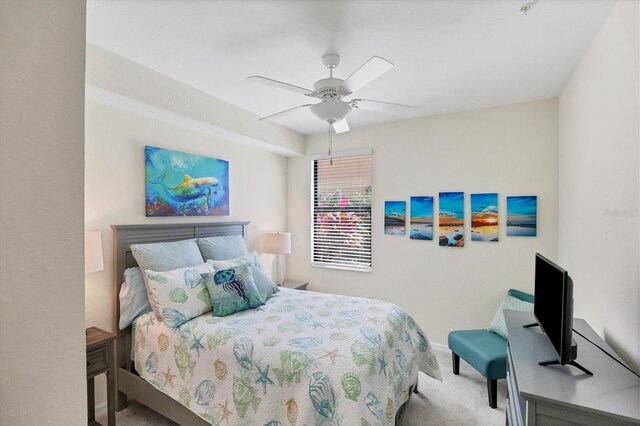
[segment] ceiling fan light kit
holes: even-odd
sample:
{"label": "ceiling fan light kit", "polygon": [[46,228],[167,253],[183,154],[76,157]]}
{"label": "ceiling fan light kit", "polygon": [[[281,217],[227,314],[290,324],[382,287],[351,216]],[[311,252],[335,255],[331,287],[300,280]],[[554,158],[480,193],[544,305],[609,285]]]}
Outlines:
{"label": "ceiling fan light kit", "polygon": [[334,98],[330,98],[311,106],[310,109],[313,114],[321,120],[330,124],[343,120],[351,112],[352,108],[349,103]]}
{"label": "ceiling fan light kit", "polygon": [[333,72],[340,62],[340,57],[336,54],[328,54],[322,57],[323,64],[329,69],[329,77],[314,82],[313,91],[297,86],[260,76],[250,76],[247,80],[288,90],[322,100],[318,103],[301,105],[261,118],[262,119],[272,119],[284,116],[303,108],[309,108],[314,115],[329,125],[329,157],[331,157],[332,134],[350,131],[346,118],[354,109],[372,110],[404,115],[417,109],[408,105],[398,104],[371,100],[357,99],[347,100],[343,99],[393,68],[393,64],[385,59],[375,56],[365,63],[344,80],[333,77]]}

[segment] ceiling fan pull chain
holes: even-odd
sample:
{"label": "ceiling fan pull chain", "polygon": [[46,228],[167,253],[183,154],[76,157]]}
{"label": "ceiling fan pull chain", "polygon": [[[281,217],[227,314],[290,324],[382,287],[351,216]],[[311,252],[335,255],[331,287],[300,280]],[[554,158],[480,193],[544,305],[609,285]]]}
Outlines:
{"label": "ceiling fan pull chain", "polygon": [[333,126],[330,122],[329,124],[329,145],[328,154],[330,161],[330,165],[333,165],[332,151],[333,137]]}

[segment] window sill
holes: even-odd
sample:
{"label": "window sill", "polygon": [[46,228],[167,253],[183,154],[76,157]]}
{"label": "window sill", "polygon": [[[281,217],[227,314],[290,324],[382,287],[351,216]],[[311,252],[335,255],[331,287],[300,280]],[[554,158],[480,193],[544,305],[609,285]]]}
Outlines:
{"label": "window sill", "polygon": [[367,267],[354,267],[339,265],[333,265],[321,263],[316,263],[312,262],[310,267],[326,269],[344,270],[345,271],[360,272],[371,273],[371,267],[365,268]]}

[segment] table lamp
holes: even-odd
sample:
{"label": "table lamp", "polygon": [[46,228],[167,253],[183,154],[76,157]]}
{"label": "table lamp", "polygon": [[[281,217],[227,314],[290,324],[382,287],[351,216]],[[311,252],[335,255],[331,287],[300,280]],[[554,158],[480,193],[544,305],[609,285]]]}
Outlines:
{"label": "table lamp", "polygon": [[101,232],[97,231],[87,231],[85,234],[85,274],[104,270],[103,255],[101,235]]}
{"label": "table lamp", "polygon": [[286,232],[274,232],[270,233],[267,233],[265,240],[264,253],[276,254],[276,284],[280,287],[284,281],[284,274],[283,274],[280,256],[282,254],[291,254],[291,234]]}

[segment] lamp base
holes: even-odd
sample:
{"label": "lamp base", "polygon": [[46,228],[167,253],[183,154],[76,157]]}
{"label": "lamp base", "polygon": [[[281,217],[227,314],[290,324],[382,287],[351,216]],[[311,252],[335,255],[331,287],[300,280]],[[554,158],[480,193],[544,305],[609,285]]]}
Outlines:
{"label": "lamp base", "polygon": [[275,284],[279,287],[283,286],[284,282],[283,270],[281,262],[280,254],[276,254],[275,267],[276,265],[275,272]]}

